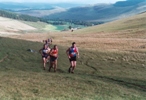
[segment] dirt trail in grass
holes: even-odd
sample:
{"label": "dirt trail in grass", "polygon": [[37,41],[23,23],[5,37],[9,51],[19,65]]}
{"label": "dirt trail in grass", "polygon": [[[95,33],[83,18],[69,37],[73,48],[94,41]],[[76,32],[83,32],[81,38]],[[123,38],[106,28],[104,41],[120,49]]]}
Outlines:
{"label": "dirt trail in grass", "polygon": [[7,55],[1,59],[0,62],[0,63],[4,61],[4,60],[8,58],[8,55]]}

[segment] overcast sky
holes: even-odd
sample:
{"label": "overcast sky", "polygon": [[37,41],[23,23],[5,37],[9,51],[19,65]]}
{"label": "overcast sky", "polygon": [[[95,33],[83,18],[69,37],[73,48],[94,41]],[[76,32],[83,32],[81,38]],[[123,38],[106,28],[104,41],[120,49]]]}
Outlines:
{"label": "overcast sky", "polygon": [[69,3],[67,2],[71,3],[69,2],[73,3],[77,3],[90,4],[104,3],[114,3],[118,1],[127,1],[125,0],[0,0],[0,2],[5,2],[9,1],[14,2],[42,2],[55,3],[62,3],[60,2],[65,3],[63,2]]}

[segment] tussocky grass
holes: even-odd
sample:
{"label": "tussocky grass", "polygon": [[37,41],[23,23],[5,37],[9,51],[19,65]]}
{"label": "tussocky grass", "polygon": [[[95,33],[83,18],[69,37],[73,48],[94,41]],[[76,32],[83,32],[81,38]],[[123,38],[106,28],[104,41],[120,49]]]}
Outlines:
{"label": "tussocky grass", "polygon": [[[146,58],[146,54],[137,52],[138,53],[132,52],[117,52],[99,51],[85,50],[80,48],[80,57],[77,63],[77,67],[74,74],[68,74],[69,63],[65,51],[69,47],[57,45],[59,49],[58,68],[56,73],[52,72],[54,71],[48,72],[47,70],[43,70],[42,65],[41,56],[37,51],[42,47],[42,43],[37,42],[33,42],[15,39],[5,38],[0,37],[0,60],[5,58],[0,64],[0,99],[3,100],[84,100],[142,100],[146,100],[146,64],[145,60]],[[30,52],[26,50],[33,49],[36,52]],[[46,65],[49,66],[49,64]]]}

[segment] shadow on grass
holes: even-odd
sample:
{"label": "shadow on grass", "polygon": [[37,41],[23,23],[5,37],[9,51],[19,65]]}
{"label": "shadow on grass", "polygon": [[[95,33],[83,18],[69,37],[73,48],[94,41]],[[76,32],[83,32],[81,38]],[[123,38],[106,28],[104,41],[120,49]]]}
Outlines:
{"label": "shadow on grass", "polygon": [[98,76],[99,79],[100,77],[100,79],[105,81],[108,82],[106,81],[118,84],[123,86],[126,87],[141,91],[146,92],[146,81],[144,80],[133,79],[127,78],[117,79],[117,77],[115,78],[113,78],[105,76]]}
{"label": "shadow on grass", "polygon": [[[94,79],[99,80],[100,80],[107,83],[111,83],[120,85],[124,87],[134,89],[141,92],[145,92],[146,94],[146,80],[135,79],[119,77],[111,77],[98,75],[84,74],[84,77],[88,77],[88,78],[96,80]],[[82,73],[77,73],[77,74],[82,76]]]}
{"label": "shadow on grass", "polygon": [[57,68],[57,72],[62,73],[67,73],[65,71],[59,68],[58,70]]}
{"label": "shadow on grass", "polygon": [[88,59],[85,64],[87,66],[91,68],[96,71],[97,71],[97,69],[89,64],[89,61],[92,59]]}

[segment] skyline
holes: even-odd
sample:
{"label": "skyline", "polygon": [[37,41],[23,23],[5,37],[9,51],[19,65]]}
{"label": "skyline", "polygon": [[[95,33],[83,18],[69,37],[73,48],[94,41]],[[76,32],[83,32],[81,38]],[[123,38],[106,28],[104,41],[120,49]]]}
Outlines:
{"label": "skyline", "polygon": [[88,4],[92,4],[105,3],[116,3],[118,1],[127,1],[125,0],[99,0],[101,1],[97,0],[86,0],[82,1],[76,0],[55,0],[51,1],[45,0],[36,0],[38,1],[34,0],[29,1],[31,0],[0,0],[0,2],[17,2],[21,3],[26,2],[31,2],[29,3],[33,2],[31,3],[37,2],[37,3],[41,2],[50,3],[77,3]]}

